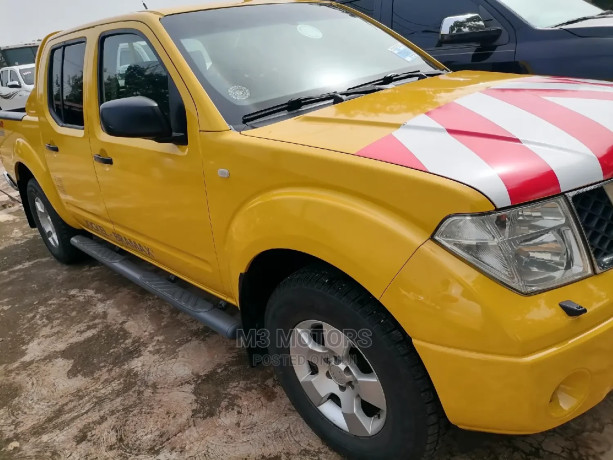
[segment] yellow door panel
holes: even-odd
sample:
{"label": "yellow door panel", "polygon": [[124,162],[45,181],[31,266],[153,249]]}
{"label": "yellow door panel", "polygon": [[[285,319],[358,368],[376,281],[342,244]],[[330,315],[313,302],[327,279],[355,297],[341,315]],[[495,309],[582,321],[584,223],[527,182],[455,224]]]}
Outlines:
{"label": "yellow door panel", "polygon": [[[208,210],[206,192],[198,134],[198,118],[194,102],[175,69],[155,37],[148,28],[137,22],[124,22],[97,29],[98,34],[120,29],[122,35],[111,35],[101,41],[107,50],[96,50],[95,62],[99,61],[98,56],[104,55],[103,87],[99,97],[111,100],[132,96],[142,82],[136,78],[148,78],[153,75],[148,83],[150,88],[138,95],[148,96],[147,91],[164,90],[160,75],[167,71],[176,85],[186,110],[189,145],[176,145],[172,143],[159,143],[152,140],[115,137],[105,133],[101,126],[98,99],[89,101],[92,154],[112,159],[113,165],[95,163],[95,168],[109,216],[115,228],[112,239],[163,267],[181,273],[183,277],[215,293],[222,291]],[[97,81],[97,75],[92,75],[92,80]]]}
{"label": "yellow door panel", "polygon": [[[39,118],[44,153],[51,177],[59,194],[67,209],[82,223],[86,219],[92,219],[108,225],[108,218],[94,170],[90,146],[90,130],[87,125],[87,119],[90,114],[83,110],[83,106],[96,93],[90,90],[91,80],[82,77],[92,70],[92,61],[85,58],[89,47],[95,46],[96,40],[92,33],[83,31],[51,41],[46,45],[50,52],[44,54],[50,58],[40,64],[38,91],[43,116]],[[45,84],[48,77],[50,85]]]}

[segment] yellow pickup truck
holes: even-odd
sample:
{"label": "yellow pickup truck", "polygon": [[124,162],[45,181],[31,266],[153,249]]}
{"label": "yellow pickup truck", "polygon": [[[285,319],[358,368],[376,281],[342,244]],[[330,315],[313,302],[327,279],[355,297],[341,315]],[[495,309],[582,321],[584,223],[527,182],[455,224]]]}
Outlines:
{"label": "yellow pickup truck", "polygon": [[[290,400],[312,429],[337,451],[351,458],[421,458],[433,455],[448,421],[465,429],[514,434],[540,432],[567,422],[600,402],[613,386],[613,83],[448,70],[406,40],[356,11],[334,2],[243,1],[164,11],[145,11],[50,35],[39,47],[35,88],[23,112],[0,112],[0,153],[8,181],[20,191],[29,223],[39,229],[47,248],[60,262],[73,263],[88,254],[228,337],[239,337],[255,363],[271,363]],[[469,23],[453,33],[471,33]]]}

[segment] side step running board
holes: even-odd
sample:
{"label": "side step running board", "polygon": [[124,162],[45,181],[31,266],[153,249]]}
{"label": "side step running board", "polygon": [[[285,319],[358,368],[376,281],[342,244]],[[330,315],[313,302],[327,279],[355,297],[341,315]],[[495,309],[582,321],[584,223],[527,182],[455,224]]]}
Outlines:
{"label": "side step running board", "polygon": [[159,275],[148,271],[130,261],[130,256],[115,252],[105,245],[97,242],[87,237],[78,235],[71,239],[72,245],[153,294],[158,296],[226,337],[234,339],[241,324],[238,319],[223,311],[207,300],[171,282]]}

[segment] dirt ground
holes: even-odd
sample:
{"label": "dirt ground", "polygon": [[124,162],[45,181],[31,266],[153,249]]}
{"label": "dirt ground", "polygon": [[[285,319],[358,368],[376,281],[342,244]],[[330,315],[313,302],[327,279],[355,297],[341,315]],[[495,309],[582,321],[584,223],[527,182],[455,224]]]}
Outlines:
{"label": "dirt ground", "polygon": [[[0,459],[128,458],[137,459],[233,458],[238,459],[338,458],[313,434],[292,408],[269,368],[248,368],[243,350],[203,326],[93,261],[67,268],[53,261],[36,232],[28,228],[19,205],[0,210]],[[452,429],[441,450],[440,459],[600,459],[613,460],[613,395],[588,413],[557,430],[533,436],[513,437],[481,434]]]}

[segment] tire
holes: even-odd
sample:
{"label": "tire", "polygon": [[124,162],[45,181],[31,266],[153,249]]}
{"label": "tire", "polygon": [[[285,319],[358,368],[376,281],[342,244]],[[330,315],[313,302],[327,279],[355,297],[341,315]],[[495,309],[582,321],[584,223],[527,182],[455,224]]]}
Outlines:
{"label": "tire", "polygon": [[[270,335],[269,354],[279,380],[291,402],[313,431],[336,451],[351,459],[421,459],[433,456],[448,423],[429,377],[409,338],[380,303],[359,285],[341,273],[325,268],[308,267],[290,276],[279,285],[268,302],[265,318],[266,327]],[[327,343],[337,349],[336,344],[347,345],[348,331],[360,331],[351,338],[349,355],[354,361],[343,374],[338,374],[345,364],[334,366],[318,358],[314,367],[309,357],[308,369],[300,359],[301,352],[313,353],[312,349],[297,340],[307,330],[316,346]],[[316,380],[318,388],[338,388],[340,397],[331,395],[323,405],[318,397],[327,390],[315,393],[316,403],[308,394],[298,378],[310,373],[303,381]],[[379,380],[385,401],[383,405],[378,389],[367,394],[366,380],[373,377]],[[347,401],[347,407],[358,407],[350,421],[338,419],[339,406],[345,407]],[[332,329],[345,332],[344,339],[333,339]],[[344,381],[360,375],[364,384]],[[360,403],[363,395],[378,405]],[[356,406],[351,402],[357,392],[360,396]],[[372,421],[367,423],[355,423],[356,418]],[[279,340],[276,330],[290,342]],[[370,433],[363,432],[364,427],[369,427]]]}
{"label": "tire", "polygon": [[54,209],[45,195],[41,187],[35,179],[30,179],[27,185],[27,190],[28,204],[35,223],[44,242],[51,254],[60,262],[64,264],[73,264],[83,260],[86,255],[71,245],[70,240],[73,236],[78,235],[83,233],[64,222]]}

